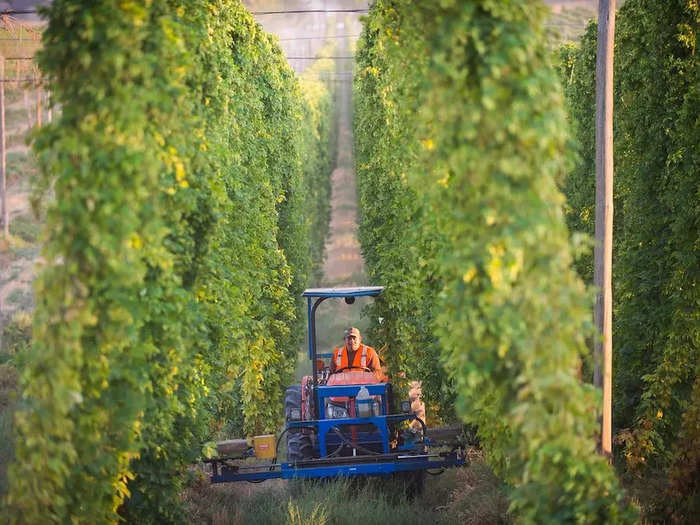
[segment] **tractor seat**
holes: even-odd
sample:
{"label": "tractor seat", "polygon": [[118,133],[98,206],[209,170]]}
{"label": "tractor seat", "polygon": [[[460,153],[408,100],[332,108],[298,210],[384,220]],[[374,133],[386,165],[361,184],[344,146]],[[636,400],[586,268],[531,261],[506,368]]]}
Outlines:
{"label": "tractor seat", "polygon": [[[327,381],[326,386],[332,386],[358,385],[375,384],[380,382],[374,373],[360,370],[348,370],[341,373],[331,374]],[[330,397],[330,401],[337,403],[345,403],[350,399],[346,396],[338,396],[336,397]]]}

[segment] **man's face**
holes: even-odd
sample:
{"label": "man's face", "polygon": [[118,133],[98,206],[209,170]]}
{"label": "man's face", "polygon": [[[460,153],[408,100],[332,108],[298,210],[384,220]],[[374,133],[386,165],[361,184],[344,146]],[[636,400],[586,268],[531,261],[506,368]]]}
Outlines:
{"label": "man's face", "polygon": [[361,343],[361,337],[354,334],[350,334],[345,337],[345,344],[347,349],[353,351],[357,351]]}

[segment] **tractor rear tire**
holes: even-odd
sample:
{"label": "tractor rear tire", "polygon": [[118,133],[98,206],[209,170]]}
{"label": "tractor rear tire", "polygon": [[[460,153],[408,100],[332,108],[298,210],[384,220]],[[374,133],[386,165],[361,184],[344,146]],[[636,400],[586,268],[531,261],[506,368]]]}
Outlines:
{"label": "tractor rear tire", "polygon": [[[287,461],[291,463],[312,458],[314,454],[314,449],[310,434],[306,434],[298,430],[289,430],[287,433]],[[285,418],[288,423],[290,420],[290,414],[292,409],[298,409],[301,414],[301,385],[290,385],[285,392]]]}

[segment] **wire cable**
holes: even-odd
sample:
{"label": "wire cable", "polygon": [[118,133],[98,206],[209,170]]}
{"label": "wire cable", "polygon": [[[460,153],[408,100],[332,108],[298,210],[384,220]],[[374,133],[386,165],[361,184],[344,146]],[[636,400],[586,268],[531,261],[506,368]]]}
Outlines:
{"label": "wire cable", "polygon": [[25,9],[27,10],[6,10],[0,11],[0,15],[9,15],[11,16],[16,15],[31,14],[35,14],[38,12],[34,9],[35,10],[29,9]]}
{"label": "wire cable", "polygon": [[[329,9],[325,10],[317,9],[310,9],[306,10],[289,10],[267,11],[251,11],[252,15],[260,16],[267,15],[290,14],[337,13],[357,13],[361,14],[370,12],[368,9]],[[27,9],[23,10],[6,10],[0,11],[0,15],[10,15],[8,16],[20,15],[37,14],[37,10],[33,9]]]}

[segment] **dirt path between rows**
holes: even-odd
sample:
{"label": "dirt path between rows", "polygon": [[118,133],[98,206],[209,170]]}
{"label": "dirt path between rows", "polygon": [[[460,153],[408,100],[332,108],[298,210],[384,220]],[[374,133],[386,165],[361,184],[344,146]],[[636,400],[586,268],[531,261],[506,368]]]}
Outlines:
{"label": "dirt path between rows", "polygon": [[[351,116],[351,82],[344,79],[339,84],[337,164],[332,174],[331,213],[329,236],[326,245],[326,258],[324,268],[324,281],[327,286],[354,285],[363,284],[364,264],[357,236],[357,218],[358,202],[353,157],[353,143]],[[339,78],[343,78],[348,72],[338,73]]]}
{"label": "dirt path between rows", "polygon": [[[344,81],[339,84],[338,133],[337,166],[332,175],[332,181],[330,234],[326,244],[327,257],[324,266],[325,286],[346,286],[376,284],[367,282],[364,263],[357,234],[358,228],[358,200],[353,151],[353,135],[351,117],[352,100],[351,81]],[[421,392],[421,385],[419,381],[412,381],[409,396],[413,410],[420,418],[425,419],[425,407],[420,398]],[[342,303],[329,306],[337,311],[332,316],[341,319],[347,315]],[[350,70],[339,73],[339,78],[349,76]],[[380,342],[373,342],[377,346]]]}

